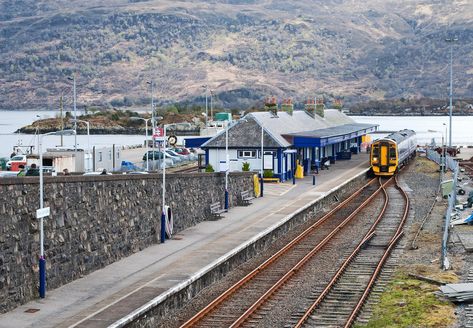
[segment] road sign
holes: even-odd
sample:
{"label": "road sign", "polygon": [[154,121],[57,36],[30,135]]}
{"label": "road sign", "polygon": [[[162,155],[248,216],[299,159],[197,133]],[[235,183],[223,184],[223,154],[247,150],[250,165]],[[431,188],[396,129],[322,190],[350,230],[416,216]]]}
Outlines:
{"label": "road sign", "polygon": [[50,207],[46,207],[46,208],[37,209],[36,214],[36,218],[39,219],[50,215]]}
{"label": "road sign", "polygon": [[164,129],[159,127],[155,127],[154,131],[153,138],[162,138],[164,135]]}

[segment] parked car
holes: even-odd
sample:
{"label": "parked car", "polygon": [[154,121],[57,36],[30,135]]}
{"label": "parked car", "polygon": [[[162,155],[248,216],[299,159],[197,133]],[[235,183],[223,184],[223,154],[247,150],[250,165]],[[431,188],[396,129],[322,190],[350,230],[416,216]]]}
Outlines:
{"label": "parked car", "polygon": [[168,149],[167,151],[166,149],[165,155],[168,159],[169,158],[173,159],[176,164],[179,163],[183,162],[185,159],[180,155]]}
{"label": "parked car", "polygon": [[[158,167],[157,165],[159,164],[161,169],[162,169],[164,165],[163,161],[163,152],[161,151],[148,151],[150,164],[150,170],[157,169]],[[167,167],[171,167],[175,165],[178,160],[171,157],[171,156],[167,154],[164,157],[165,159],[165,163]],[[145,168],[146,162],[146,152],[143,156],[144,166]],[[152,161],[159,161],[160,163],[152,163]]]}
{"label": "parked car", "polygon": [[181,155],[170,149],[168,149],[166,150],[167,154],[171,155],[171,156],[179,158],[181,162],[183,162],[189,160],[188,156],[182,155]]}
{"label": "parked car", "polygon": [[192,161],[197,159],[197,156],[188,149],[183,147],[181,148],[173,148],[172,150],[176,152],[177,154],[182,155],[187,157],[187,160]]}

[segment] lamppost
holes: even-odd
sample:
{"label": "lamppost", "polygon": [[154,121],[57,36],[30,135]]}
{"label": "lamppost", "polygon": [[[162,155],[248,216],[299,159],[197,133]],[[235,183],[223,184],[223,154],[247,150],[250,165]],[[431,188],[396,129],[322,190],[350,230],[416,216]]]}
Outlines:
{"label": "lamppost", "polygon": [[164,139],[163,146],[163,174],[162,195],[162,205],[161,226],[161,243],[165,243],[165,236],[166,214],[165,195],[166,191],[165,181],[166,169],[166,162],[165,158],[166,150],[166,141],[167,143],[166,136],[166,130],[168,126],[172,126],[176,124],[164,124],[163,127],[163,135]]}
{"label": "lamppost", "polygon": [[[136,120],[141,120],[145,121],[145,135],[146,153],[146,171],[149,171],[149,164],[148,141],[148,121],[152,120],[151,119],[147,119],[140,117],[132,117],[129,119]],[[153,160],[154,158],[154,151],[153,153]]]}
{"label": "lamppost", "polygon": [[[447,127],[446,123],[443,123],[443,124],[445,127],[445,144],[442,136],[443,153],[444,164],[443,167],[443,173],[447,172],[446,171],[447,160],[446,159],[446,145],[447,131]],[[442,177],[442,182],[443,180],[443,175]]]}
{"label": "lamppost", "polygon": [[453,67],[452,69],[453,63],[453,43],[459,40],[457,39],[459,38],[452,37],[454,38],[448,38],[444,40],[449,43],[450,43],[450,82],[449,103],[449,147],[452,147],[452,113],[453,107],[452,103],[453,93]]}
{"label": "lamppost", "polygon": [[201,87],[205,88],[205,107],[206,111],[205,124],[206,129],[208,126],[208,85],[204,85]]}
{"label": "lamppost", "polygon": [[230,121],[227,121],[225,131],[226,134],[225,139],[225,150],[226,158],[225,177],[225,210],[228,211],[229,207],[229,201],[228,184],[229,164],[228,142],[228,133],[229,125]]}
{"label": "lamppost", "polygon": [[[76,95],[76,83],[75,72],[72,77],[68,77],[68,79],[73,81],[73,99],[74,117],[74,130],[77,131],[77,114]],[[77,133],[73,134],[75,135],[74,146],[75,152],[77,152]]]}
{"label": "lamppost", "polygon": [[43,165],[42,142],[42,137],[49,135],[69,135],[77,133],[75,130],[62,130],[60,131],[50,132],[39,136],[39,143],[38,147],[39,155],[39,166],[40,188],[40,207],[37,211],[37,216],[40,220],[40,246],[39,269],[39,293],[41,298],[45,298],[46,286],[46,262],[44,254],[44,231],[43,218],[49,215],[49,208],[44,208],[43,185]]}
{"label": "lamppost", "polygon": [[261,177],[260,181],[261,189],[260,193],[261,197],[263,197],[264,181],[263,183],[264,173],[264,130],[263,123],[261,123],[261,162],[260,175]]}
{"label": "lamppost", "polygon": [[89,157],[87,159],[87,163],[88,163],[87,167],[87,171],[89,171],[91,166],[90,167],[90,162],[91,156],[90,158],[91,153],[90,142],[90,122],[83,120],[75,119],[72,121],[76,124],[80,122],[83,123],[85,123],[87,128],[87,136],[88,140],[87,153]]}
{"label": "lamppost", "polygon": [[[156,126],[154,114],[154,82],[153,80],[145,82],[151,86],[151,112],[152,116],[151,118],[152,128],[152,132],[154,136]],[[154,142],[154,138],[153,141],[152,147],[153,155],[153,160],[154,158],[154,146],[155,148]],[[148,143],[148,140],[145,141]]]}
{"label": "lamppost", "polygon": [[211,121],[213,121],[214,120],[213,115],[213,90],[210,90],[210,113]]}

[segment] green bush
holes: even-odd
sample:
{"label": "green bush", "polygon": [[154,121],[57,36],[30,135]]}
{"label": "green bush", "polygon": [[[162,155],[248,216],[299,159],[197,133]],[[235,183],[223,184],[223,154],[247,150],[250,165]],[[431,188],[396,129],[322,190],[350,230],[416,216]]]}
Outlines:
{"label": "green bush", "polygon": [[250,171],[250,164],[247,162],[243,162],[242,169],[242,171]]}
{"label": "green bush", "polygon": [[263,174],[263,178],[273,178],[273,171],[271,170],[264,170]]}
{"label": "green bush", "polygon": [[215,172],[213,166],[210,164],[208,164],[205,169],[205,172],[209,172],[210,173]]}

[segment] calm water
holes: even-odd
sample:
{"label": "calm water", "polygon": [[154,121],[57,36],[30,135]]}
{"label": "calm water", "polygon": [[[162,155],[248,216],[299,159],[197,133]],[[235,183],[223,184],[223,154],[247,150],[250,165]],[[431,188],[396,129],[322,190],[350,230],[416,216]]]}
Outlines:
{"label": "calm water", "polygon": [[[56,116],[58,112],[48,111],[0,111],[0,157],[9,156],[16,145],[35,145],[35,149],[39,139],[33,135],[19,134],[13,133],[19,128],[29,124],[38,119],[51,118]],[[90,135],[91,148],[94,145],[100,146],[116,144],[117,145],[132,145],[143,144],[144,140],[144,135]],[[60,145],[60,136],[48,136],[43,138],[43,149]],[[87,135],[78,135],[77,140],[78,146],[82,148],[87,148],[87,144],[88,140]],[[74,136],[64,136],[64,146],[74,147]]]}
{"label": "calm water", "polygon": [[[422,145],[426,144],[430,144],[434,137],[436,144],[441,144],[442,136],[448,138],[449,120],[449,116],[418,116],[420,117],[404,116],[389,117],[385,116],[352,116],[358,123],[372,123],[379,124],[379,131],[397,131],[403,129],[411,129],[416,131],[418,144]],[[473,145],[473,116],[454,116],[452,119],[452,145]],[[443,123],[447,124],[444,127]]]}
{"label": "calm water", "polygon": [[[426,116],[422,117],[400,116],[395,117],[377,116],[353,116],[352,118],[361,123],[372,123],[380,125],[379,130],[384,131],[397,131],[405,128],[414,130],[418,134],[418,144],[427,144],[431,142],[432,138],[435,138],[436,143],[440,144],[442,139],[442,134],[445,134],[445,128],[444,123],[449,126],[449,117],[432,117]],[[37,145],[37,139],[32,135],[13,134],[17,129],[38,119],[37,114],[41,118],[48,118],[57,116],[57,112],[47,111],[0,111],[0,156],[7,156],[11,153],[14,146],[19,144],[24,145]],[[453,144],[460,145],[469,145],[473,144],[473,116],[463,116],[461,117],[453,117],[452,124],[452,129],[453,133],[452,138]],[[93,135],[91,138],[91,145],[129,145],[142,144],[144,140],[144,136],[140,135]],[[61,144],[59,136],[49,136],[43,138],[43,149]],[[77,138],[79,147],[87,148],[87,135],[78,135]],[[73,147],[74,143],[74,136],[68,136],[64,138],[64,145]]]}

